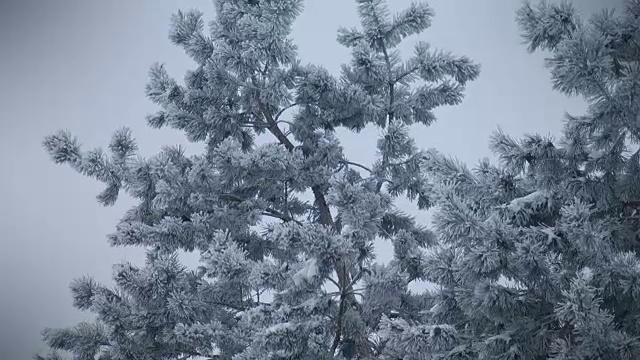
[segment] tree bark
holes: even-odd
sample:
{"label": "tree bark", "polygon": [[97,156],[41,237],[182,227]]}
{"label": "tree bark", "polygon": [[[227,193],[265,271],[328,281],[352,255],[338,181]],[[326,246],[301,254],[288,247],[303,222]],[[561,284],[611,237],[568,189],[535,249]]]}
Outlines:
{"label": "tree bark", "polygon": [[[340,308],[343,312],[347,309],[357,305],[357,301],[353,289],[352,279],[348,267],[348,260],[343,256],[335,260],[334,267],[338,277],[339,291],[341,292],[340,301]],[[335,231],[336,227],[324,194],[319,186],[316,185],[311,187],[314,196],[314,200],[319,212],[319,217],[318,221],[322,225],[329,227]],[[268,126],[269,130],[284,147],[290,152],[294,150],[295,146],[281,130],[270,111],[262,106],[261,111]],[[359,359],[369,359],[371,353],[366,339],[360,339],[358,349]],[[335,340],[336,346],[340,343],[342,335],[343,317],[338,315],[336,327],[336,336]]]}

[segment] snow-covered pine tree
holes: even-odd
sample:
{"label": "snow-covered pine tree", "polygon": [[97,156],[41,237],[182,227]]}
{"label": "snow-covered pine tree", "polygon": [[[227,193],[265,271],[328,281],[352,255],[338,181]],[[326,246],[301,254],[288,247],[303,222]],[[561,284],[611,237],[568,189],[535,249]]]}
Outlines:
{"label": "snow-covered pine tree", "polygon": [[[434,12],[425,4],[414,4],[398,14],[390,14],[383,0],[357,0],[361,28],[340,30],[337,41],[353,50],[353,58],[337,79],[320,66],[300,64],[290,37],[291,25],[302,10],[302,0],[214,0],[215,16],[207,35],[200,11],[179,12],[173,17],[170,38],[198,64],[179,85],[160,64],[152,67],[146,95],[162,109],[147,119],[151,127],[169,126],[184,132],[189,140],[206,144],[201,155],[187,156],[180,147],[167,147],[151,159],[138,157],[136,144],[128,128],[114,133],[108,154],[101,149],[85,151],[68,131],[47,136],[43,144],[56,163],[67,163],[77,171],[107,184],[98,199],[104,206],[113,204],[122,190],[140,202],[126,213],[109,239],[113,246],[140,246],[148,249],[145,265],[119,264],[114,267],[114,287],[104,286],[85,276],[70,285],[75,307],[95,313],[97,321],[43,332],[52,353],[39,359],[56,359],[58,349],[72,352],[76,359],[129,360],[183,359],[201,356],[222,359],[306,359],[387,358],[392,344],[411,336],[428,341],[405,349],[417,359],[423,351],[454,341],[451,330],[427,332],[414,326],[421,321],[420,310],[428,306],[423,296],[410,293],[406,285],[421,277],[422,250],[432,241],[432,234],[393,206],[394,197],[407,196],[424,208],[430,206],[429,188],[418,166],[423,154],[417,150],[407,128],[414,123],[428,125],[434,121],[433,108],[460,103],[465,83],[478,77],[479,67],[469,59],[430,49],[426,43],[417,43],[413,56],[402,62],[397,47],[406,37],[420,33],[429,26]],[[379,161],[368,168],[346,159],[335,130],[342,127],[356,132],[367,126],[378,126],[383,134],[378,143]],[[374,240],[383,238],[393,242],[396,256],[388,265],[374,263]],[[189,271],[178,260],[178,251],[200,252],[202,265]],[[260,135],[262,146],[253,141]]]}
{"label": "snow-covered pine tree", "polygon": [[568,95],[580,95],[589,103],[586,116],[568,116],[560,140],[534,134],[517,141],[498,130],[491,139],[491,147],[501,162],[500,166],[483,161],[473,170],[434,151],[424,158],[424,171],[434,183],[434,202],[438,208],[433,224],[440,244],[427,261],[425,277],[440,286],[433,294],[435,304],[429,315],[433,324],[447,323],[456,328],[460,344],[450,352],[448,359],[640,359],[640,353],[640,233],[640,152],[637,145],[640,140],[640,0],[628,1],[623,15],[604,10],[587,21],[580,20],[571,4],[527,3],[517,12],[517,19],[530,50],[543,49],[551,53],[547,63],[551,71],[554,88]]}

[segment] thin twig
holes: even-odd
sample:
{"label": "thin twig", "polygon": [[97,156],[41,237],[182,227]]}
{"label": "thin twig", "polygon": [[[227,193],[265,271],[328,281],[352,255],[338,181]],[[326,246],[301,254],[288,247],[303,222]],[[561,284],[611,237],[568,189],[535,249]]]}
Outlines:
{"label": "thin twig", "polygon": [[332,278],[330,277],[326,278],[331,282],[332,282],[339,290],[341,286]]}
{"label": "thin twig", "polygon": [[275,122],[278,124],[280,124],[281,123],[289,125],[290,127],[295,125],[292,122],[284,120],[279,120]]}
{"label": "thin twig", "polygon": [[267,216],[275,218],[282,220],[286,222],[292,221],[300,225],[302,225],[303,224],[299,221],[291,217],[281,213],[275,210],[267,208],[262,213],[263,216]]}
{"label": "thin twig", "polygon": [[276,123],[279,121],[279,117],[287,110],[293,107],[299,105],[295,102],[291,104],[282,108],[273,118],[273,119]]}
{"label": "thin twig", "polygon": [[362,165],[361,164],[346,160],[344,160],[341,162],[347,165],[350,165],[358,167],[364,169],[370,173],[374,172],[371,169],[366,166]]}

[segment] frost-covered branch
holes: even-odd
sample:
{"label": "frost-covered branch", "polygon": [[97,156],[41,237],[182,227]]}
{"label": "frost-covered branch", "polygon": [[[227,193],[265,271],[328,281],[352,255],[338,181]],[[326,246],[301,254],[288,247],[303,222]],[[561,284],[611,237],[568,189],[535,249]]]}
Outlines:
{"label": "frost-covered branch", "polygon": [[[171,20],[170,40],[196,62],[179,84],[160,63],[150,69],[146,94],[160,109],[146,120],[154,128],[167,126],[185,133],[187,140],[206,144],[202,153],[188,156],[182,147],[166,147],[150,158],[140,158],[129,130],[116,132],[107,150],[84,151],[71,133],[60,132],[47,137],[43,144],[55,163],[66,163],[81,174],[96,178],[107,186],[98,199],[105,205],[113,204],[122,190],[138,201],[123,217],[108,240],[115,246],[142,246],[148,253],[143,265],[125,263],[114,266],[113,287],[105,287],[86,277],[71,284],[74,306],[95,313],[97,323],[49,333],[48,342],[52,348],[70,350],[76,358],[135,359],[182,358],[189,355],[219,353],[218,358],[244,360],[272,358],[307,359],[368,359],[392,357],[388,351],[376,355],[371,337],[381,332],[384,314],[415,324],[385,340],[392,344],[400,336],[426,328],[424,312],[433,306],[408,290],[408,283],[425,277],[425,249],[435,243],[433,234],[393,208],[394,199],[404,195],[424,209],[431,204],[431,187],[420,169],[420,153],[408,129],[411,124],[431,124],[435,119],[433,108],[460,103],[464,84],[477,76],[479,67],[468,59],[430,50],[422,41],[411,58],[402,63],[398,46],[406,37],[420,33],[431,24],[432,10],[425,4],[414,4],[392,16],[382,0],[364,0],[357,3],[362,29],[339,30],[338,41],[352,50],[352,60],[338,77],[315,65],[301,66],[291,37],[292,25],[302,9],[302,0],[250,1],[214,0],[215,17],[206,31],[201,11],[178,12]],[[381,158],[370,167],[346,160],[337,128],[358,132],[369,125],[378,126],[383,135],[376,146]],[[375,266],[374,245],[379,236],[393,243],[394,258],[390,266]],[[180,251],[201,253],[201,265],[191,271],[178,260]],[[300,199],[309,189],[313,195],[313,205]],[[388,185],[385,192],[373,188],[377,181]],[[336,293],[326,293],[328,284],[336,285]],[[405,354],[414,357],[424,353],[419,349]],[[293,119],[283,119],[290,108]],[[363,176],[355,167],[369,172]]]}

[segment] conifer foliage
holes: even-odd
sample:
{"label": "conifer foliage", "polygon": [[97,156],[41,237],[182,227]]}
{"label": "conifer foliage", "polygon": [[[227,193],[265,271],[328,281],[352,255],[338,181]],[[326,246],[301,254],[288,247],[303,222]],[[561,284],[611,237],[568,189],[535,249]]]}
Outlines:
{"label": "conifer foliage", "polygon": [[491,137],[491,147],[500,160],[498,166],[484,160],[472,170],[433,151],[426,156],[422,166],[434,185],[434,202],[437,206],[434,224],[439,244],[426,262],[424,273],[427,279],[440,286],[433,294],[434,304],[429,313],[432,324],[445,323],[456,329],[458,342],[447,357],[459,359],[640,359],[640,353],[640,236],[640,149],[640,1],[631,0],[621,15],[606,9],[584,22],[569,3],[527,3],[517,12],[517,20],[530,51],[545,50],[551,54],[547,61],[554,88],[568,95],[579,95],[589,103],[585,116],[566,116],[566,124],[559,140],[539,135],[529,135],[518,141],[499,131]]}
{"label": "conifer foliage", "polygon": [[[302,0],[214,0],[215,15],[206,32],[202,12],[178,12],[172,19],[170,39],[198,64],[179,84],[160,64],[152,66],[146,94],[161,109],[146,120],[151,127],[169,127],[183,131],[189,140],[206,144],[203,153],[191,156],[179,147],[168,146],[152,158],[141,158],[131,132],[125,128],[113,135],[108,151],[83,149],[74,135],[61,131],[45,138],[44,145],[55,163],[66,163],[78,172],[103,182],[106,187],[97,200],[104,205],[113,205],[122,191],[139,201],[125,214],[108,240],[114,246],[138,246],[147,249],[146,263],[114,265],[112,288],[85,276],[71,283],[74,307],[96,314],[96,320],[65,329],[47,329],[43,335],[53,352],[38,359],[58,359],[62,349],[72,353],[75,359],[128,360],[186,359],[199,356],[220,359],[365,359],[430,358],[458,343],[455,327],[425,324],[432,318],[422,311],[431,307],[428,297],[408,291],[408,283],[424,277],[425,248],[434,242],[434,235],[392,205],[395,198],[405,195],[424,209],[432,205],[431,188],[420,166],[425,154],[418,150],[408,131],[412,124],[431,125],[435,108],[461,102],[465,84],[478,76],[480,68],[469,59],[433,49],[419,41],[413,54],[403,61],[397,47],[407,37],[422,33],[430,24],[434,14],[426,4],[416,3],[397,14],[391,14],[382,0],[356,0],[361,27],[339,30],[338,42],[352,50],[352,58],[337,78],[321,66],[300,64],[290,35],[292,24],[303,8]],[[368,126],[379,127],[378,162],[367,166],[347,160],[335,129],[343,128],[356,132]],[[388,264],[375,263],[372,246],[377,238],[394,243],[394,259]],[[178,251],[197,252],[201,255],[201,266],[190,270],[179,262]]]}

